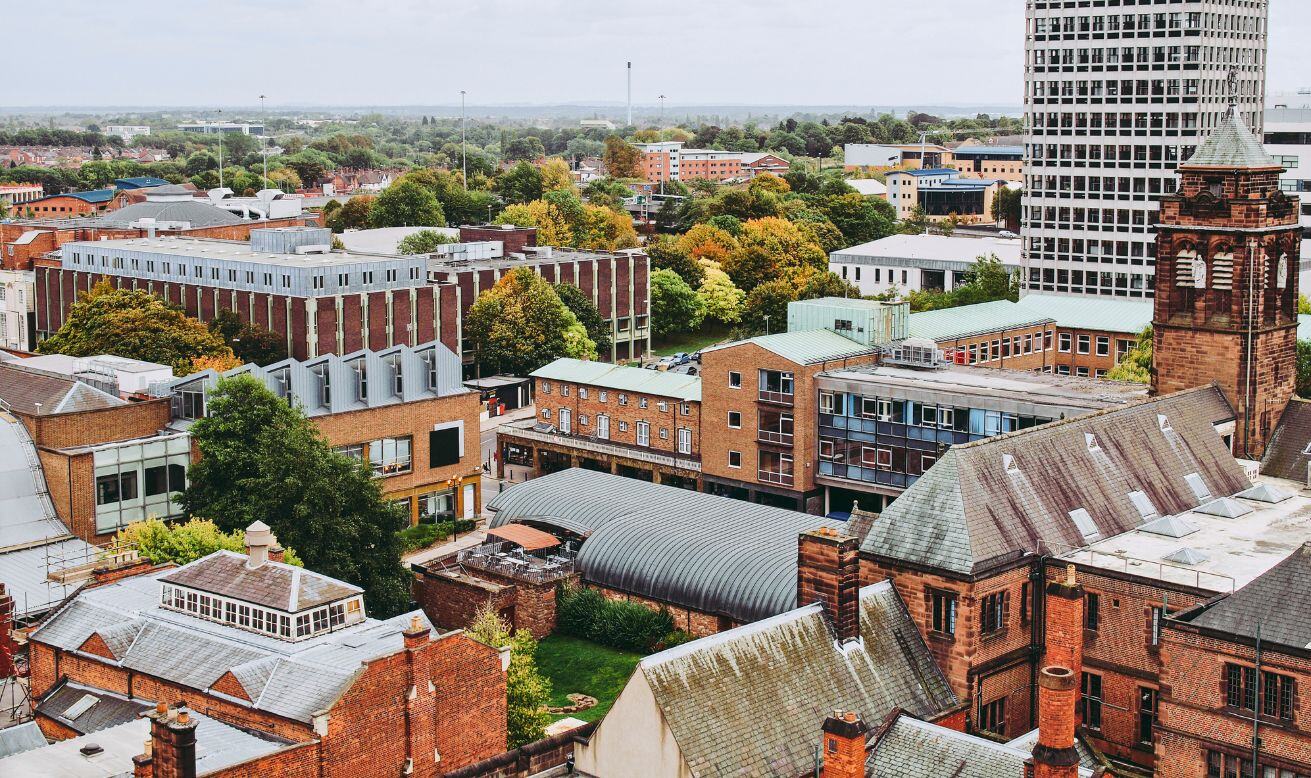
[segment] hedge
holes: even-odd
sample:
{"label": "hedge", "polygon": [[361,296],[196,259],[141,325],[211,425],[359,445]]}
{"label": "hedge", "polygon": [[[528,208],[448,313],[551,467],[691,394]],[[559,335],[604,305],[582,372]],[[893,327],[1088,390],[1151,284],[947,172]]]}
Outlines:
{"label": "hedge", "polygon": [[655,611],[637,603],[610,600],[591,589],[576,586],[561,588],[557,608],[557,631],[618,649],[647,653],[685,642],[690,636],[674,628],[673,618],[666,609]]}
{"label": "hedge", "polygon": [[472,530],[475,525],[474,521],[467,519],[459,519],[452,521],[447,521],[430,524],[421,524],[401,530],[398,534],[406,552],[418,550],[432,545],[449,537],[455,532],[465,533]]}

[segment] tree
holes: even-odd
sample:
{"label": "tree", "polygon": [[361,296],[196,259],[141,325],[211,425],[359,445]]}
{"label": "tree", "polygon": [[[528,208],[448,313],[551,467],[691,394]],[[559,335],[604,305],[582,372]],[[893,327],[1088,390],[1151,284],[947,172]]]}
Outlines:
{"label": "tree", "polygon": [[[712,261],[722,264],[739,247],[739,243],[732,233],[714,224],[706,223],[696,225],[677,239],[676,248],[696,260]],[[741,227],[739,222],[738,226],[739,232]]]}
{"label": "tree", "polygon": [[994,196],[991,206],[991,215],[994,220],[1008,229],[1016,231],[1020,228],[1022,212],[1022,189],[1003,186]]}
{"label": "tree", "polygon": [[542,158],[547,154],[544,145],[540,138],[533,136],[528,136],[510,141],[503,149],[503,157],[508,161],[534,161]]}
{"label": "tree", "polygon": [[[230,347],[241,362],[266,366],[286,359],[288,355],[285,338],[256,324],[242,321],[234,311],[225,309],[219,312],[208,324],[209,331],[219,337]],[[202,369],[198,365],[194,369]]]}
{"label": "tree", "polygon": [[894,233],[896,229],[895,209],[887,200],[877,197],[867,197],[855,193],[824,197],[820,202],[821,209],[846,240],[848,246],[880,239]]}
{"label": "tree", "polygon": [[699,287],[705,279],[705,269],[703,264],[694,257],[680,245],[681,241],[669,235],[660,235],[652,238],[646,245],[646,253],[650,257],[652,270],[669,269],[676,273],[686,281],[690,286]]}
{"label": "tree", "polygon": [[543,163],[540,168],[543,192],[562,191],[576,192],[573,181],[572,174],[568,165],[562,158],[552,158]]}
{"label": "tree", "polygon": [[376,197],[370,208],[368,218],[368,225],[372,228],[411,226],[446,226],[445,218],[440,204],[434,194],[417,183],[410,181],[395,182]]}
{"label": "tree", "polygon": [[422,230],[406,236],[399,243],[397,249],[399,253],[403,255],[430,254],[437,250],[437,246],[458,242],[451,235],[434,230]]}
{"label": "tree", "polygon": [[557,283],[552,287],[565,305],[575,316],[585,329],[589,338],[594,342],[598,354],[608,354],[612,347],[612,339],[609,324],[601,315],[591,299],[576,286],[565,283]]}
{"label": "tree", "polygon": [[626,186],[612,178],[601,178],[589,182],[583,189],[583,195],[590,204],[607,207],[617,211],[622,210],[624,199],[629,197],[634,193]]}
{"label": "tree", "polygon": [[857,299],[861,297],[860,289],[833,272],[827,271],[812,275],[802,287],[798,294],[797,299],[806,300],[824,297],[832,297]]}
{"label": "tree", "polygon": [[740,320],[745,299],[745,295],[732,281],[716,262],[703,261],[704,271],[704,279],[698,289],[697,293],[702,302],[706,317],[723,324],[734,324]]}
{"label": "tree", "polygon": [[986,257],[978,257],[967,272],[964,281],[949,292],[933,290],[914,290],[907,295],[912,312],[941,309],[1005,299],[1018,301],[1019,285],[1018,272],[1009,271],[994,254]]}
{"label": "tree", "polygon": [[282,542],[296,549],[308,569],[363,587],[368,610],[382,619],[402,612],[409,603],[409,574],[400,561],[402,545],[396,533],[407,523],[402,512],[383,499],[378,483],[360,461],[334,452],[320,433],[299,408],[291,406],[250,375],[221,379],[207,401],[208,415],[191,425],[191,437],[202,457],[191,467],[188,487],[178,500],[187,517],[209,519],[225,532],[239,531],[257,519],[268,525]]}
{"label": "tree", "polygon": [[326,218],[326,226],[330,227],[334,233],[340,233],[349,229],[365,229],[368,225],[369,215],[376,197],[369,195],[359,195],[351,198],[331,215]]}
{"label": "tree", "polygon": [[497,191],[508,203],[527,203],[541,198],[543,191],[543,179],[542,172],[536,167],[526,162],[520,162],[500,175],[497,181]]}
{"label": "tree", "polygon": [[528,203],[508,206],[496,217],[496,224],[509,224],[524,227],[532,226],[537,228],[537,245],[554,246],[574,246],[573,230],[565,217],[554,204],[539,199]]}
{"label": "tree", "polygon": [[325,153],[314,148],[308,148],[292,155],[280,158],[281,165],[294,170],[301,180],[307,184],[314,185],[322,178],[327,171],[337,167],[337,163]]}
{"label": "tree", "polygon": [[551,681],[540,674],[535,661],[536,642],[527,630],[521,629],[511,633],[511,627],[487,606],[478,612],[465,632],[469,637],[494,648],[510,647],[510,660],[507,672],[507,738],[509,747],[513,749],[543,738],[551,717],[545,708],[552,694]]}
{"label": "tree", "polygon": [[736,250],[731,252],[723,264],[723,268],[740,288],[748,292],[767,280],[783,278],[800,285],[812,273],[826,269],[827,257],[821,247],[796,225],[784,219],[770,217],[746,221]]}
{"label": "tree", "polygon": [[45,354],[64,354],[80,357],[109,354],[168,365],[179,375],[191,374],[196,360],[206,357],[218,359],[229,368],[239,364],[228,346],[196,319],[190,318],[179,308],[167,304],[144,290],[115,289],[103,279],[75,302],[64,325],[53,335],[38,346],[38,351]]}
{"label": "tree", "polygon": [[658,270],[651,274],[650,281],[652,333],[658,337],[666,337],[674,333],[694,331],[700,325],[705,315],[705,306],[693,288],[677,274],[670,270]]}
{"label": "tree", "polygon": [[[115,537],[116,542],[134,547],[140,555],[155,564],[173,563],[182,566],[221,549],[245,554],[246,549],[244,529],[224,533],[213,521],[193,519],[184,523],[166,523],[156,518],[150,518],[144,521],[135,522],[120,530]],[[284,562],[296,566],[304,565],[294,550],[284,547]]]}
{"label": "tree", "polygon": [[587,335],[585,327],[563,302],[549,283],[530,268],[522,267],[508,272],[493,287],[482,292],[471,307],[466,317],[465,334],[473,348],[477,362],[485,374],[504,373],[526,375],[559,357],[595,359],[597,346]]}
{"label": "tree", "polygon": [[774,279],[760,284],[747,294],[739,326],[736,333],[737,337],[744,338],[771,332],[778,332],[786,330],[787,304],[797,299],[796,286],[784,279]]}
{"label": "tree", "polygon": [[[1146,384],[1150,382],[1153,358],[1153,329],[1149,324],[1138,336],[1136,345],[1125,353],[1114,367],[1108,372],[1106,377],[1111,380],[1126,381]],[[1304,356],[1307,367],[1311,367],[1311,348],[1304,354],[1303,341],[1298,341],[1298,366],[1297,389],[1300,395],[1304,386],[1303,379],[1311,379],[1311,374],[1304,374]],[[1311,383],[1307,383],[1307,388],[1311,389]]]}
{"label": "tree", "polygon": [[610,135],[604,140],[603,162],[610,177],[618,179],[642,177],[642,170],[641,166],[643,155],[641,150],[629,144],[617,135]]}

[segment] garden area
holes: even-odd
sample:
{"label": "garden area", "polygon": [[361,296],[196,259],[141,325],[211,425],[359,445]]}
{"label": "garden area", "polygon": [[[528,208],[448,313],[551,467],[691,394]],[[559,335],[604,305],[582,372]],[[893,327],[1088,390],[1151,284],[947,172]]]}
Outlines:
{"label": "garden area", "polygon": [[715,323],[711,323],[696,331],[688,332],[677,332],[661,338],[653,339],[652,352],[657,356],[664,356],[684,352],[691,354],[724,341],[730,340],[732,336],[731,329],[727,326]]}
{"label": "garden area", "polygon": [[598,700],[596,706],[574,713],[552,715],[555,720],[569,716],[588,722],[599,719],[606,714],[628,680],[637,663],[643,658],[641,653],[611,648],[583,639],[555,633],[538,643],[535,657],[539,672],[551,681],[552,694],[547,706],[562,707],[572,705],[569,694],[585,694]]}
{"label": "garden area", "polygon": [[467,519],[458,519],[432,523],[423,523],[403,529],[397,533],[402,543],[404,553],[408,553],[428,547],[445,540],[454,534],[472,531],[475,526],[475,521]]}

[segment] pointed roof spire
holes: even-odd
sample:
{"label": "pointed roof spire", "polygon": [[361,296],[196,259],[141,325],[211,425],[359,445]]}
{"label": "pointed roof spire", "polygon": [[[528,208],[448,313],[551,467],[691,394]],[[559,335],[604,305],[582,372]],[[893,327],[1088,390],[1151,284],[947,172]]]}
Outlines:
{"label": "pointed roof spire", "polygon": [[1231,69],[1226,82],[1226,90],[1229,107],[1224,117],[1216,128],[1199,147],[1191,158],[1182,164],[1181,168],[1205,168],[1282,169],[1281,165],[1266,152],[1261,142],[1243,122],[1237,110],[1238,92],[1238,75],[1236,70]]}

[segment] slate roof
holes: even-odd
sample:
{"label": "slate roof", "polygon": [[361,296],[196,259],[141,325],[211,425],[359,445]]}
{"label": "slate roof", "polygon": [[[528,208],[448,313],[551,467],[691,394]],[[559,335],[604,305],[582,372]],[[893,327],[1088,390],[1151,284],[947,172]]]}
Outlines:
{"label": "slate roof", "polygon": [[841,528],[845,522],[585,469],[569,469],[521,483],[497,495],[486,507],[494,514],[489,526],[497,528],[517,521],[586,536],[575,562],[586,581],[748,622],[782,613],[796,607],[797,535],[823,526]]}
{"label": "slate roof", "polygon": [[697,376],[569,358],[560,358],[532,372],[531,376],[535,378],[584,384],[608,389],[670,397],[678,400],[699,402],[701,398],[701,379]]}
{"label": "slate roof", "polygon": [[[1063,553],[1138,527],[1146,519],[1186,511],[1212,499],[1211,495],[1232,495],[1251,484],[1212,426],[1235,416],[1219,389],[1209,385],[954,447],[880,515],[861,545],[864,552],[968,575],[1029,553]],[[1088,513],[1097,535],[1087,537],[1070,514],[1080,508]],[[1146,517],[1129,495],[1140,490],[1156,512]],[[1196,474],[1210,494],[1200,497],[1185,477]]]}
{"label": "slate roof", "polygon": [[[1031,750],[996,742],[919,720],[902,714],[873,743],[866,765],[866,775],[872,778],[940,778],[947,775],[953,778],[1021,778],[1025,776],[1025,762],[1032,757]],[[1092,775],[1092,770],[1081,766],[1079,773],[1080,777]]]}
{"label": "slate roof", "polygon": [[867,346],[826,329],[815,329],[764,335],[703,349],[702,353],[735,346],[744,343],[753,343],[797,364],[806,365],[873,353],[877,347]]}
{"label": "slate roof", "polygon": [[1286,406],[1262,460],[1261,474],[1306,484],[1309,476],[1308,465],[1311,459],[1308,449],[1311,444],[1311,402],[1294,396]]}
{"label": "slate roof", "polygon": [[1304,649],[1311,647],[1311,543],[1307,543],[1270,569],[1237,591],[1191,618],[1186,615],[1182,618],[1195,625],[1254,639],[1259,624],[1262,641]]}
{"label": "slate roof", "polygon": [[0,363],[0,398],[14,410],[22,413],[33,414],[37,412],[36,403],[41,403],[40,414],[46,415],[84,411],[127,405],[126,401],[81,382],[28,368],[12,362]]}
{"label": "slate roof", "polygon": [[270,561],[254,569],[247,568],[247,556],[229,551],[220,550],[167,573],[159,580],[292,613],[312,608],[362,593],[360,588],[296,566]]}
{"label": "slate roof", "polygon": [[92,635],[99,635],[110,649],[118,666],[204,692],[231,671],[252,702],[238,701],[253,709],[307,723],[318,713],[332,708],[363,670],[364,662],[403,651],[403,635],[413,616],[431,626],[421,610],[382,621],[372,619],[294,643],[159,607],[160,579],[167,573],[160,571],[85,590],[45,620],[29,639],[68,651],[78,650]]}
{"label": "slate roof", "polygon": [[814,604],[646,657],[638,665],[692,776],[759,775],[800,775],[812,772],[823,719],[836,708],[886,712],[898,706],[918,716],[932,717],[958,704],[891,583],[885,581],[860,589],[861,641],[838,645],[821,605]]}
{"label": "slate roof", "polygon": [[1281,168],[1280,164],[1269,155],[1261,143],[1231,107],[1222,121],[1197,149],[1193,156],[1183,163],[1180,168],[1204,167],[1243,168]]}
{"label": "slate roof", "polygon": [[1010,300],[998,300],[953,308],[912,313],[909,317],[908,333],[910,337],[926,338],[938,342],[996,332],[1007,329],[1035,326],[1055,321],[1050,315],[1036,312]]}
{"label": "slate roof", "polygon": [[116,192],[113,188],[75,192],[68,192],[60,194],[53,194],[30,201],[23,205],[28,205],[51,199],[62,197],[70,197],[78,199],[91,204],[105,203],[111,200]]}
{"label": "slate roof", "polygon": [[[142,713],[152,708],[151,703],[140,700],[133,700],[115,693],[85,686],[66,680],[48,693],[35,707],[35,712],[51,718],[80,734],[88,734],[134,720]],[[78,704],[89,696],[95,703],[87,707]]]}
{"label": "slate roof", "polygon": [[[126,227],[142,219],[148,218],[156,221],[187,222],[193,228],[234,225],[244,222],[242,218],[222,208],[194,199],[175,201],[153,201],[148,199],[102,215],[99,220],[100,226],[113,227]],[[164,190],[171,188],[162,186],[151,192],[159,194],[173,194]],[[191,192],[180,186],[175,188],[187,193]]]}

